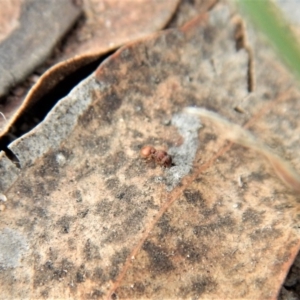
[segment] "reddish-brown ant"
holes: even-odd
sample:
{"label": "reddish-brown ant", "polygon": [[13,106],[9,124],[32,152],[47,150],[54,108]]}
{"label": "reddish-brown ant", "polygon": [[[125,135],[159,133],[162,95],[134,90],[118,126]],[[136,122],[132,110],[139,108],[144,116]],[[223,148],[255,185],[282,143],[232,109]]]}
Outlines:
{"label": "reddish-brown ant", "polygon": [[143,159],[152,160],[153,160],[159,165],[166,167],[170,167],[173,165],[172,162],[172,158],[166,151],[162,150],[158,150],[153,147],[153,146],[148,145],[146,146],[145,146],[141,149],[140,154]]}

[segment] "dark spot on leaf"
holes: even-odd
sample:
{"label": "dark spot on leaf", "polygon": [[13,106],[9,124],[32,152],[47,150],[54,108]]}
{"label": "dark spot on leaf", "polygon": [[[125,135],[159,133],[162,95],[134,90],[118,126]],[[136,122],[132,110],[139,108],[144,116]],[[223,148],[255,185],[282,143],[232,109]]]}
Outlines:
{"label": "dark spot on leaf", "polygon": [[149,51],[147,48],[146,50],[146,55],[148,62],[149,65],[153,67],[157,66],[161,61],[161,53],[158,53],[154,51]]}
{"label": "dark spot on leaf", "polygon": [[47,217],[48,212],[47,211],[45,208],[41,207],[35,207],[31,212],[31,214],[38,216],[40,218],[46,219]]}
{"label": "dark spot on leaf", "polygon": [[184,37],[182,33],[179,31],[169,31],[165,38],[167,43],[170,47],[174,46],[178,49],[179,46],[180,48],[181,42],[182,42]]}
{"label": "dark spot on leaf", "polygon": [[149,241],[146,241],[143,246],[143,250],[146,251],[149,257],[150,261],[150,267],[154,272],[159,273],[166,273],[171,271],[175,268],[174,267],[171,261],[168,257],[166,252],[161,248],[157,246],[153,243]]}
{"label": "dark spot on leaf", "polygon": [[113,114],[117,109],[121,107],[122,102],[121,98],[114,92],[112,92],[108,94],[105,94],[101,101],[96,103],[99,105],[99,114],[101,114],[101,120],[106,122],[111,123]]}
{"label": "dark spot on leaf", "polygon": [[63,278],[67,277],[70,272],[73,268],[73,264],[69,261],[66,259],[62,259],[60,263],[55,263],[51,260],[46,261],[43,265],[39,265],[35,268],[34,277],[34,282],[33,287],[37,288],[41,286],[49,284],[51,281],[56,280],[54,281],[59,281]]}
{"label": "dark spot on leaf", "polygon": [[142,138],[144,135],[140,132],[136,130],[133,130],[132,133],[132,135],[134,139],[138,138]]}
{"label": "dark spot on leaf", "polygon": [[[128,167],[125,172],[126,178],[127,179],[139,176],[141,176],[145,171],[148,167],[148,163],[143,160],[139,158],[137,158],[132,161],[132,162]],[[142,147],[139,147],[139,148],[135,150],[138,154],[139,153],[139,149]]]}
{"label": "dark spot on leaf", "polygon": [[44,181],[45,183],[46,188],[45,186],[45,188],[48,193],[46,194],[49,195],[49,192],[55,191],[57,189],[59,180],[59,179],[58,175],[55,179],[55,177],[52,179],[47,180],[46,177]]}
{"label": "dark spot on leaf", "polygon": [[208,236],[217,230],[217,227],[215,223],[212,223],[208,225],[196,226],[194,227],[193,232],[197,237],[206,236]]}
{"label": "dark spot on leaf", "polygon": [[198,263],[202,261],[202,258],[207,256],[207,253],[209,249],[205,244],[201,243],[201,245],[200,246],[189,243],[183,241],[179,241],[176,248],[179,254],[192,263]]}
{"label": "dark spot on leaf", "polygon": [[136,282],[134,285],[134,291],[139,295],[143,296],[145,291],[145,287],[144,283],[139,281],[140,282]]}
{"label": "dark spot on leaf", "polygon": [[217,209],[215,205],[213,208],[209,209],[210,208],[206,208],[204,209],[200,208],[199,213],[201,214],[207,218],[208,218],[213,215],[216,214],[217,214]]}
{"label": "dark spot on leaf", "polygon": [[82,271],[78,271],[76,274],[76,281],[77,283],[81,283],[85,281],[85,275]]}
{"label": "dark spot on leaf", "polygon": [[82,197],[81,192],[80,190],[76,190],[71,193],[71,194],[76,200],[76,202],[82,202]]}
{"label": "dark spot on leaf", "polygon": [[73,263],[71,262],[67,259],[63,259],[61,263],[61,268],[64,270],[68,271],[72,269],[73,267]]}
{"label": "dark spot on leaf", "polygon": [[226,215],[221,217],[220,217],[217,222],[217,225],[220,227],[229,228],[235,225],[235,221],[228,215]]}
{"label": "dark spot on leaf", "polygon": [[46,298],[48,298],[49,292],[49,290],[47,289],[43,290],[41,292],[41,297]]}
{"label": "dark spot on leaf", "polygon": [[104,272],[102,268],[98,267],[96,267],[93,272],[92,275],[92,280],[93,280],[99,284],[106,282],[108,279],[107,280],[107,276]]}
{"label": "dark spot on leaf", "polygon": [[253,180],[254,181],[262,182],[266,179],[269,179],[270,178],[270,174],[268,174],[264,172],[252,172],[250,176],[246,179],[248,179],[247,181],[249,182]]}
{"label": "dark spot on leaf", "polygon": [[22,180],[18,185],[17,189],[18,191],[23,196],[27,196],[25,197],[31,198],[33,195],[32,185],[29,183],[28,183],[24,180]]}
{"label": "dark spot on leaf", "polygon": [[97,299],[102,298],[100,297],[104,296],[104,293],[100,290],[98,289],[94,289],[92,292],[87,294],[87,298]]}
{"label": "dark spot on leaf", "polygon": [[[116,75],[105,67],[106,68],[103,68],[104,64],[103,63],[102,67],[97,69],[96,72],[96,79],[101,89],[105,86],[110,86],[116,84],[117,84],[117,80]],[[106,61],[105,64],[106,65],[110,62]]]}
{"label": "dark spot on leaf", "polygon": [[116,197],[118,199],[122,200],[124,198],[125,194],[124,192],[121,192],[117,194]]}
{"label": "dark spot on leaf", "polygon": [[70,230],[71,224],[74,220],[74,217],[68,216],[64,216],[60,218],[57,222],[57,224],[60,228],[61,233],[68,234]]}
{"label": "dark spot on leaf", "polygon": [[234,226],[235,224],[234,220],[228,215],[227,216],[223,216],[218,218],[217,222],[199,226],[195,226],[193,230],[193,233],[198,237],[204,236],[208,236],[212,234],[216,234],[218,235],[223,232],[228,230]]}
{"label": "dark spot on leaf", "polygon": [[107,157],[106,160],[105,164],[103,165],[103,169],[102,171],[105,176],[111,175],[115,175],[118,170],[125,164],[126,160],[126,156],[124,152],[123,151],[119,151],[114,154]]}
{"label": "dark spot on leaf", "polygon": [[161,239],[164,239],[167,235],[175,232],[177,230],[171,226],[169,222],[170,222],[170,219],[168,215],[166,214],[164,214],[160,219],[157,224],[161,231],[160,236]]}
{"label": "dark spot on leaf", "polygon": [[[35,191],[36,194],[43,195],[47,195],[45,194],[49,192],[48,191],[46,185],[45,179],[43,183],[43,181],[38,181],[35,183],[34,183],[33,187]],[[50,182],[50,188],[53,192],[53,188],[55,184],[51,184]]]}
{"label": "dark spot on leaf", "polygon": [[185,197],[187,202],[195,206],[200,206],[201,208],[205,208],[206,206],[205,202],[202,195],[199,191],[191,190],[184,190],[183,194],[184,194]]}
{"label": "dark spot on leaf", "polygon": [[78,249],[77,248],[76,240],[73,238],[69,238],[67,242],[68,246],[68,249],[71,251]]}
{"label": "dark spot on leaf", "polygon": [[122,62],[126,63],[130,60],[134,60],[134,57],[132,57],[132,53],[131,48],[133,48],[129,46],[125,48],[121,51],[120,56],[120,58]]}
{"label": "dark spot on leaf", "polygon": [[[120,61],[117,59],[113,59],[113,57],[110,57],[102,64],[105,65],[105,71],[111,73],[115,72],[120,71]],[[128,48],[126,48],[122,50],[123,56],[125,51],[129,56],[129,52]]]}
{"label": "dark spot on leaf", "polygon": [[86,150],[96,155],[104,155],[109,149],[109,138],[104,136],[95,137],[95,134],[87,136],[85,138],[80,140],[81,146]]}
{"label": "dark spot on leaf", "polygon": [[117,294],[115,293],[114,292],[111,296],[111,299],[113,300],[117,300],[118,298]]}
{"label": "dark spot on leaf", "polygon": [[17,219],[15,223],[18,226],[26,228],[27,231],[29,231],[33,229],[35,222],[28,218],[19,218],[21,219]]}
{"label": "dark spot on leaf", "polygon": [[250,238],[255,241],[262,241],[267,242],[267,241],[272,239],[273,240],[280,237],[282,234],[282,232],[278,229],[270,227],[265,227],[267,228],[257,229],[252,233],[250,234]]}
{"label": "dark spot on leaf", "polygon": [[137,186],[132,185],[128,186],[124,185],[119,189],[117,195],[116,193],[116,198],[123,201],[130,202],[136,197],[139,195],[140,195],[140,191],[135,187]]}
{"label": "dark spot on leaf", "polygon": [[118,274],[119,272],[119,268],[123,265],[126,260],[127,256],[129,255],[129,251],[128,249],[124,247],[121,251],[117,251],[112,257],[111,262],[111,269],[109,273],[109,276],[111,280],[114,280]]}
{"label": "dark spot on leaf", "polygon": [[53,273],[53,278],[59,281],[60,280],[65,277],[66,277],[67,273],[63,269],[59,268],[60,269],[55,269]]}
{"label": "dark spot on leaf", "polygon": [[[94,108],[93,106],[89,106],[87,110],[80,116],[78,122],[81,126],[83,129],[87,128],[89,124],[92,120],[97,119],[97,113]],[[95,99],[95,96],[94,97]]]}
{"label": "dark spot on leaf", "polygon": [[90,239],[88,239],[85,244],[83,252],[84,252],[84,257],[85,255],[86,260],[90,261],[91,260],[101,259],[99,247],[96,245],[92,243]]}
{"label": "dark spot on leaf", "polygon": [[113,265],[110,267],[109,276],[111,280],[114,280],[116,278],[119,272],[119,266],[117,265]]}
{"label": "dark spot on leaf", "polygon": [[211,141],[215,141],[217,138],[218,137],[214,134],[210,133],[206,133],[203,140],[203,144],[204,142],[205,144]]}
{"label": "dark spot on leaf", "polygon": [[205,26],[203,30],[203,36],[206,43],[211,44],[213,41],[216,35],[216,29],[210,26]]}
{"label": "dark spot on leaf", "polygon": [[[116,228],[112,229],[108,234],[106,238],[105,237],[104,242],[108,244],[111,243],[117,243],[121,242],[125,240],[128,234],[128,233],[122,225],[121,229],[120,226],[116,226]],[[117,213],[116,215],[118,215]]]}
{"label": "dark spot on leaf", "polygon": [[130,214],[128,218],[123,222],[124,226],[131,234],[137,232],[141,229],[142,222],[146,214],[146,213],[145,209],[141,208],[138,208],[134,210],[134,212]]}
{"label": "dark spot on leaf", "polygon": [[294,207],[294,205],[290,203],[281,203],[283,204],[275,205],[274,207],[275,209],[281,211],[285,210],[289,209],[288,210]]}
{"label": "dark spot on leaf", "polygon": [[254,282],[254,286],[260,289],[262,289],[264,286],[266,282],[266,278],[263,278],[259,277],[255,279]]}
{"label": "dark spot on leaf", "polygon": [[154,200],[152,196],[151,196],[149,200],[147,200],[144,202],[147,208],[156,210],[157,212],[159,209],[159,205],[156,205],[154,202]]}
{"label": "dark spot on leaf", "polygon": [[35,171],[35,174],[38,178],[38,176],[45,177],[45,176],[56,177],[60,172],[61,165],[60,164],[60,156],[64,157],[65,161],[67,161],[70,159],[71,155],[72,154],[70,150],[64,149],[60,149],[58,150],[49,152],[44,156],[42,165],[39,169]]}
{"label": "dark spot on leaf", "polygon": [[88,159],[87,158],[83,164],[77,169],[76,170],[76,175],[75,180],[78,181],[84,178],[86,178],[94,172],[95,172],[96,167],[91,165]]}
{"label": "dark spot on leaf", "polygon": [[53,262],[51,261],[47,261],[45,264],[45,268],[48,269],[53,269]]}
{"label": "dark spot on leaf", "polygon": [[80,211],[77,213],[77,216],[81,218],[85,218],[87,215],[89,211],[88,207],[87,209]]}
{"label": "dark spot on leaf", "polygon": [[108,216],[111,211],[112,211],[113,203],[114,202],[107,200],[109,199],[102,199],[104,200],[100,200],[96,205],[95,213],[96,215],[100,215],[102,217]]}
{"label": "dark spot on leaf", "polygon": [[191,282],[192,283],[187,286],[183,287],[180,288],[180,298],[187,299],[198,299],[203,293],[207,293],[211,292],[215,290],[217,286],[217,282],[210,276],[204,275],[202,276],[198,276],[193,278]]}
{"label": "dark spot on leaf", "polygon": [[242,220],[245,223],[249,223],[254,226],[261,224],[263,219],[263,212],[260,212],[255,210],[251,208],[249,208],[243,213]]}
{"label": "dark spot on leaf", "polygon": [[118,188],[120,184],[120,182],[118,178],[113,178],[106,180],[105,184],[107,188],[107,189],[111,190],[115,190],[118,189]]}
{"label": "dark spot on leaf", "polygon": [[217,285],[215,281],[210,277],[208,276],[200,276],[193,280],[191,289],[196,297],[200,297],[204,292],[208,292],[213,290],[216,286]]}

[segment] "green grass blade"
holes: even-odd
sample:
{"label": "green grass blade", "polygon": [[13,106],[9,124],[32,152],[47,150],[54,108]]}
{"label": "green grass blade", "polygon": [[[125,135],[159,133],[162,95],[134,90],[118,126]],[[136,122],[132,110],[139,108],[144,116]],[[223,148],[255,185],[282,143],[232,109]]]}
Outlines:
{"label": "green grass blade", "polygon": [[238,3],[244,12],[249,15],[250,18],[260,31],[264,33],[275,49],[279,55],[288,66],[295,74],[300,81],[300,47],[295,36],[291,30],[288,24],[284,19],[281,12],[273,2],[266,0],[245,0],[243,1],[238,1]]}

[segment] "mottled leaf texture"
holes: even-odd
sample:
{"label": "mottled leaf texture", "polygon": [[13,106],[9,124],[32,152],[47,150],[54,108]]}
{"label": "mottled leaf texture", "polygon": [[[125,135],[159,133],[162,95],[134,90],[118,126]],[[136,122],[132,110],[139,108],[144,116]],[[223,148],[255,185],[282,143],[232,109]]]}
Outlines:
{"label": "mottled leaf texture", "polygon": [[[290,266],[299,249],[299,196],[287,188],[276,176],[266,160],[253,151],[224,141],[221,129],[182,112],[186,106],[206,107],[234,123],[245,127],[271,148],[273,152],[290,162],[296,170],[300,171],[299,148],[300,109],[299,94],[288,74],[273,57],[260,52],[259,44],[255,44],[257,55],[252,58],[256,63],[256,92],[249,93],[250,76],[255,76],[248,70],[250,64],[248,51],[236,39],[236,33],[242,25],[226,6],[219,5],[180,29],[171,29],[125,46],[102,63],[95,73],[80,84],[51,111],[45,121],[27,135],[11,144],[10,149],[20,160],[21,170],[11,167],[11,173],[3,174],[3,165],[10,166],[4,155],[0,163],[1,176],[10,176],[1,188],[7,200],[1,214],[0,285],[2,298],[164,299],[275,299]],[[165,169],[156,165],[154,161],[145,161],[138,156],[141,147],[147,144],[166,149],[173,158],[174,166]]]}
{"label": "mottled leaf texture", "polygon": [[[0,117],[0,135],[4,135],[14,125],[15,121],[35,103],[42,100],[40,99],[71,74],[128,42],[138,39],[165,27],[173,15],[180,0],[121,0],[83,0],[80,7],[84,15],[73,31],[64,40],[61,47],[56,47],[56,54],[44,66],[45,71],[34,84],[25,97],[26,88],[23,87],[23,94],[19,97],[20,89],[15,91],[14,97],[9,97],[5,103],[0,106],[0,111],[4,114],[5,118]],[[39,30],[41,36],[53,36],[51,25],[59,30],[60,36],[65,32],[57,25],[61,23],[65,24],[71,18],[67,15],[72,13],[72,9],[68,8],[70,0],[63,1],[57,0],[27,0],[30,12],[36,10],[35,6],[48,12],[45,19],[51,26],[43,26],[44,30]],[[15,84],[10,73],[14,74],[14,67],[20,73],[24,64],[30,65],[32,71],[35,66],[31,60],[39,57],[31,55],[29,59],[19,57],[19,52],[23,53],[24,57],[28,56],[28,52],[24,52],[24,45],[12,38],[0,50],[0,71],[2,66],[3,54],[5,59],[5,67],[15,62],[9,72],[5,70],[8,83],[6,84],[6,78],[0,82],[0,96],[3,95],[1,88],[3,84],[10,85]],[[22,23],[21,32],[24,24],[27,35],[34,35],[35,41],[27,51],[31,53],[42,52],[37,46],[38,40],[36,33],[37,29]],[[52,39],[44,39],[48,42],[43,44],[43,48],[47,48],[48,56],[54,45]],[[8,46],[18,51],[8,51]],[[34,20],[35,27],[40,22]],[[44,6],[53,6],[52,10]],[[25,34],[25,43],[29,38]],[[60,11],[55,15],[55,9]],[[40,12],[36,18],[41,18]],[[11,60],[6,60],[8,54]],[[76,11],[78,17],[79,6]],[[20,65],[20,60],[24,62]],[[51,47],[48,43],[52,42]]]}

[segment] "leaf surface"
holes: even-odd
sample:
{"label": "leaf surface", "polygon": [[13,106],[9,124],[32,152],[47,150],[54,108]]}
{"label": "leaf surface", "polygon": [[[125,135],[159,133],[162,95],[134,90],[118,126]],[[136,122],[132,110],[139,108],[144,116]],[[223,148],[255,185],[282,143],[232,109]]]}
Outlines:
{"label": "leaf surface", "polygon": [[[299,249],[299,197],[279,180],[266,160],[254,151],[226,142],[220,129],[182,112],[186,106],[205,107],[250,130],[273,149],[275,153],[289,161],[296,170],[300,170],[298,134],[300,122],[297,116],[300,104],[294,100],[300,95],[292,80],[280,64],[258,48],[253,59],[257,62],[255,93],[249,94],[249,52],[244,48],[237,48],[236,33],[238,25],[227,6],[218,5],[210,13],[202,15],[180,29],[171,29],[125,46],[102,63],[94,74],[85,80],[54,108],[43,123],[24,137],[11,144],[10,148],[19,159],[21,166],[20,174],[10,180],[6,208],[2,214],[0,233],[6,242],[6,249],[2,249],[0,283],[3,297],[60,298],[98,298],[117,297],[121,299],[150,298],[232,298],[275,299],[290,266]],[[168,169],[159,168],[153,161],[145,162],[139,156],[140,147],[147,144],[166,149],[171,154],[175,165]],[[13,249],[13,259],[8,262],[2,258]]]}

